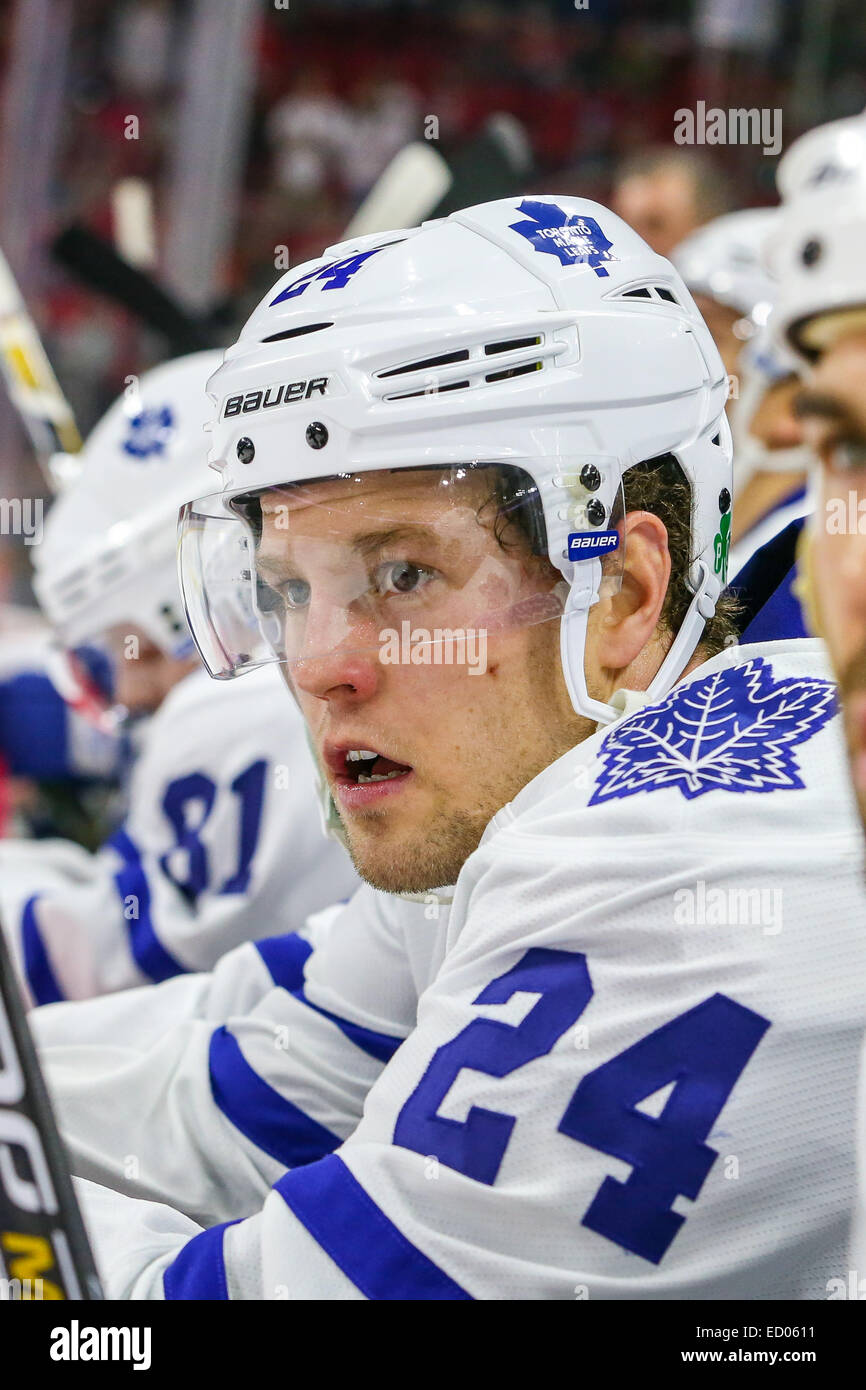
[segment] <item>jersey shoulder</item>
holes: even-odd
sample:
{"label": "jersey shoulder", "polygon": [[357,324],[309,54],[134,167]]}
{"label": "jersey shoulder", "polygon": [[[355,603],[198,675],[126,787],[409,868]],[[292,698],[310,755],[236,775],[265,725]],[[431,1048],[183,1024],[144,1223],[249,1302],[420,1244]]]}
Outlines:
{"label": "jersey shoulder", "polygon": [[227,759],[235,747],[254,748],[264,756],[279,754],[282,761],[304,744],[303,722],[300,713],[276,670],[265,668],[228,681],[215,681],[203,670],[194,672],[182,680],[169,694],[151,721],[147,737],[148,754],[159,748],[169,750],[174,756]]}
{"label": "jersey shoulder", "polygon": [[835,685],[822,643],[811,638],[728,648],[693,671],[662,700],[636,709],[566,754],[531,783],[493,820],[484,840],[529,837],[540,844],[549,839],[616,836],[619,853],[625,836],[669,842],[690,836],[778,838],[842,834],[856,842],[860,832],[850,788]]}

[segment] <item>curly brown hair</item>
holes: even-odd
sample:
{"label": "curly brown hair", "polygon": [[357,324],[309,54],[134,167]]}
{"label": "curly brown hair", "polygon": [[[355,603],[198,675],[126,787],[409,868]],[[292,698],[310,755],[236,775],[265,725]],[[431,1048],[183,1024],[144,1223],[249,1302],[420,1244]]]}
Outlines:
{"label": "curly brown hair", "polygon": [[[693,562],[691,527],[692,505],[691,487],[675,455],[669,453],[635,464],[622,475],[625,512],[646,511],[658,516],[666,528],[671,559],[671,575],[661,614],[661,623],[668,633],[675,634],[679,630],[693,597],[688,578]],[[547,541],[542,510],[535,485],[530,475],[516,466],[496,468],[492,494],[479,513],[479,518],[488,505],[495,509],[493,532],[502,549],[529,544],[533,555],[547,556]],[[698,649],[706,660],[738,640],[740,603],[733,594],[724,591],[716,603],[715,615],[705,625]],[[536,504],[526,506],[527,499]]]}

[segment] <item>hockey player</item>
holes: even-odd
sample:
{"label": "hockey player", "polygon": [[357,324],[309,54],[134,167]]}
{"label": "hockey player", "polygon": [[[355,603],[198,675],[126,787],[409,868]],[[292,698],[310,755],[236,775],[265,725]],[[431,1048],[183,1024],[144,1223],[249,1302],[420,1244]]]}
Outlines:
{"label": "hockey player", "polygon": [[778,219],[777,209],[751,209],[724,215],[698,230],[677,247],[672,257],[712,332],[733,386],[729,406],[734,442],[734,497],[729,575],[732,581],[756,551],[807,511],[806,478],[811,455],[802,442],[800,425],[791,405],[799,387],[796,358],[780,344],[771,342],[768,328],[776,286],[765,265],[765,248]]}
{"label": "hockey player", "polygon": [[64,840],[0,843],[0,911],[30,999],[36,1003],[96,995],[212,966],[224,952],[254,934],[269,935],[303,921],[308,913],[351,891],[357,882],[342,848],[323,837],[316,811],[314,777],[302,726],[274,672],[262,672],[246,687],[213,683],[201,669],[183,614],[175,573],[177,510],[193,479],[207,474],[204,423],[209,407],[203,386],[222,354],[207,351],[157,367],[107,412],[84,446],[80,475],[59,495],[46,520],[43,542],[35,548],[36,592],[61,641],[73,649],[103,642],[111,660],[114,699],[132,716],[151,715],[132,776],[126,819],[96,856]]}
{"label": "hockey player", "polygon": [[806,381],[797,399],[797,410],[819,465],[819,501],[803,550],[814,626],[825,637],[843,694],[858,800],[866,822],[866,783],[861,779],[860,756],[864,741],[859,704],[866,687],[866,658],[863,653],[864,632],[858,614],[866,571],[866,523],[861,527],[861,470],[866,459],[866,417],[862,408],[866,379],[866,314],[859,239],[866,225],[866,116],[843,119],[809,132],[793,145],[779,166],[779,186],[786,198],[782,222],[774,241],[773,258],[780,275],[780,297],[773,327],[782,342],[797,352]]}
{"label": "hockey player", "polygon": [[[806,380],[797,404],[806,434],[820,463],[818,504],[806,534],[802,554],[812,625],[824,636],[838,677],[843,706],[852,779],[863,823],[866,829],[866,527],[866,285],[863,267],[863,246],[866,235],[866,115],[833,122],[806,134],[790,148],[779,167],[778,180],[785,200],[784,215],[774,250],[781,286],[776,328],[805,364]],[[864,1066],[859,1111],[861,1177],[851,1260],[839,1264],[831,1296],[866,1298],[866,1087]]]}
{"label": "hockey player", "polygon": [[223,487],[186,508],[181,560],[192,631],[211,671],[228,675],[276,659],[304,713],[341,831],[366,882],[349,904],[314,918],[307,933],[241,947],[205,974],[113,998],[38,1010],[35,1029],[110,1298],[819,1298],[842,1258],[853,1190],[851,1115],[866,1000],[865,909],[832,684],[817,641],[737,649],[723,598],[732,473],[723,364],[681,278],[611,212],[579,199],[546,197],[488,203],[411,231],[344,244],[285,276],[257,309],[210,385],[217,418],[211,458]]}

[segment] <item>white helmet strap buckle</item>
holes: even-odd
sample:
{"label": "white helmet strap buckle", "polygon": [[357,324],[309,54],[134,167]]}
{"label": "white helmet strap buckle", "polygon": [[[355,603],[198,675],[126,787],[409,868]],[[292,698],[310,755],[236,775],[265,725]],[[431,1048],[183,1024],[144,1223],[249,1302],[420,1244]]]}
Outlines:
{"label": "white helmet strap buckle", "polygon": [[[562,666],[569,695],[575,711],[604,726],[622,717],[623,709],[591,697],[587,690],[585,668],[585,648],[589,610],[598,599],[598,588],[601,572],[600,560],[592,560],[593,574],[589,585],[572,584],[562,621],[560,638]],[[715,614],[715,604],[707,592],[711,575],[708,565],[702,560],[698,562],[699,576],[696,590],[678,632],[657,673],[644,693],[642,703],[650,703],[667,695],[695,652],[707,621]]]}

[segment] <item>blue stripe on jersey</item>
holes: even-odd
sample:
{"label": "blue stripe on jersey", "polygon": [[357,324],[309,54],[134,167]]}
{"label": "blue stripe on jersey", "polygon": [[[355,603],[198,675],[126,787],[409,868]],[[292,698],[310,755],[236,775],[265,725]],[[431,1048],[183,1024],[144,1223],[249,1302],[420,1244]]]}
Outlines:
{"label": "blue stripe on jersey", "polygon": [[21,932],[24,968],[31,992],[38,1005],[62,1001],[65,996],[54,972],[36,920],[35,905],[40,895],[35,893],[25,904],[22,915]]}
{"label": "blue stripe on jersey", "polygon": [[371,1300],[472,1300],[472,1296],[411,1243],[362,1187],[339,1157],[332,1155],[306,1168],[287,1173],[274,1187],[303,1226],[362,1293]]}
{"label": "blue stripe on jersey", "polygon": [[227,1228],[238,1221],[229,1221],[205,1230],[189,1240],[163,1274],[163,1287],[166,1300],[228,1300],[228,1294],[223,1246],[224,1234]]}
{"label": "blue stripe on jersey", "polygon": [[158,939],[151,917],[151,901],[149,885],[139,850],[124,829],[119,829],[107,842],[107,846],[117,852],[124,861],[123,866],[115,876],[115,885],[124,907],[127,898],[133,898],[137,905],[137,916],[127,921],[131,952],[139,968],[156,983],[187,972],[186,968],[170,954]]}
{"label": "blue stripe on jersey", "polygon": [[256,946],[276,985],[285,989],[299,1001],[334,1023],[354,1044],[373,1057],[387,1063],[404,1039],[380,1033],[345,1019],[311,1002],[304,989],[304,966],[312,952],[310,944],[295,933],[258,941]]}
{"label": "blue stripe on jersey", "polygon": [[332,1022],[357,1046],[369,1055],[383,1062],[387,1063],[405,1039],[383,1034],[351,1022],[313,1003],[307,996],[303,988],[290,991],[293,997]]}
{"label": "blue stripe on jersey", "polygon": [[264,962],[275,984],[290,992],[303,987],[304,977],[304,964],[312,953],[312,946],[297,933],[289,933],[256,942],[256,947]]}
{"label": "blue stripe on jersey", "polygon": [[342,1142],[340,1138],[303,1112],[260,1077],[246,1060],[236,1039],[224,1026],[213,1032],[209,1052],[209,1070],[211,1089],[216,1105],[231,1123],[258,1147],[288,1167],[308,1164],[329,1154]]}

